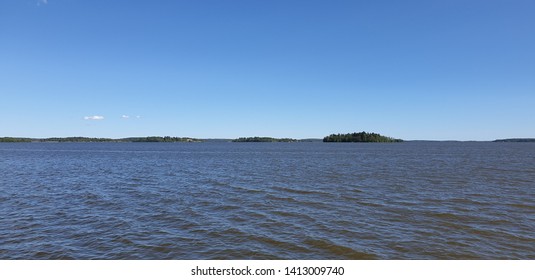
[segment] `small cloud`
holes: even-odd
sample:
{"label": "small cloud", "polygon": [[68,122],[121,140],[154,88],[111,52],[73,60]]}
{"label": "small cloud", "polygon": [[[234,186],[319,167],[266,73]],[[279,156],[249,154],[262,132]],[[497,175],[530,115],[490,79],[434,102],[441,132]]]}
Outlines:
{"label": "small cloud", "polygon": [[44,5],[48,4],[48,0],[38,0],[37,4],[39,7],[42,3]]}
{"label": "small cloud", "polygon": [[102,120],[105,118],[102,116],[94,115],[96,116],[87,116],[83,118],[86,120]]}
{"label": "small cloud", "polygon": [[127,115],[122,115],[122,119],[128,119],[131,117]]}
{"label": "small cloud", "polygon": [[138,119],[140,119],[142,117],[138,115],[138,116],[135,117]]}

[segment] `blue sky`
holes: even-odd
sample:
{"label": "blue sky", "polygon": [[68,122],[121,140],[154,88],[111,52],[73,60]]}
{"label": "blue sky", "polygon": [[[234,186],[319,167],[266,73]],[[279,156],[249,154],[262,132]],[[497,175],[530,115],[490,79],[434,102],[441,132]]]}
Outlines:
{"label": "blue sky", "polygon": [[489,140],[513,137],[535,137],[535,1],[488,0],[408,1],[289,1],[227,1],[43,0],[1,0],[0,5],[0,136],[39,137],[64,136],[115,137],[158,135],[185,136],[205,138],[233,138],[243,136],[266,136],[304,138],[359,131],[371,131],[403,139],[456,140]]}

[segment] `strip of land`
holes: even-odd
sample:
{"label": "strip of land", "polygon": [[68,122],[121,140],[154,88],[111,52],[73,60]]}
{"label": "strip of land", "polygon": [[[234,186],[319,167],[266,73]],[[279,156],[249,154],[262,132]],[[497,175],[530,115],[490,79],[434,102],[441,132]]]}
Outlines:
{"label": "strip of land", "polygon": [[194,138],[186,137],[173,137],[167,136],[163,137],[157,136],[151,136],[147,137],[135,137],[114,139],[110,138],[101,138],[79,137],[65,137],[61,138],[57,137],[49,138],[26,138],[8,137],[4,137],[0,138],[0,142],[9,142],[13,143],[18,142],[202,142],[203,140]]}
{"label": "strip of land", "polygon": [[324,137],[323,142],[379,142],[384,143],[399,142],[403,142],[403,140],[390,137],[383,136],[377,133],[368,133],[363,131],[358,133],[336,134],[332,134],[328,136]]}
{"label": "strip of land", "polygon": [[242,137],[232,140],[232,142],[299,142],[300,140],[289,138],[281,138],[263,137]]}
{"label": "strip of land", "polygon": [[249,137],[242,137],[231,140],[232,139],[200,139],[188,137],[155,136],[141,137],[117,138],[118,139],[108,138],[74,137],[31,138],[9,137],[0,137],[0,142],[9,142],[13,143],[20,142],[204,142],[221,141],[244,142],[314,142],[318,141],[329,142],[402,142],[403,140],[384,136],[374,133],[361,132],[357,133],[339,134],[332,134],[321,139],[301,139],[301,140],[289,138],[257,137],[259,136]]}
{"label": "strip of land", "polygon": [[[321,139],[312,138],[304,139],[283,138],[263,137],[253,136],[255,137],[242,137],[234,139],[201,139],[189,137],[153,136],[144,137],[112,138],[71,137],[34,138],[14,137],[0,137],[0,142],[10,143],[39,142],[321,142],[377,142],[381,143],[402,142],[405,140],[385,136],[375,133],[368,133],[364,132],[341,134],[332,134]],[[498,139],[491,142],[535,142],[535,138],[510,138],[508,139]]]}
{"label": "strip of land", "polygon": [[492,142],[535,142],[535,138],[512,138],[508,139],[498,139]]}

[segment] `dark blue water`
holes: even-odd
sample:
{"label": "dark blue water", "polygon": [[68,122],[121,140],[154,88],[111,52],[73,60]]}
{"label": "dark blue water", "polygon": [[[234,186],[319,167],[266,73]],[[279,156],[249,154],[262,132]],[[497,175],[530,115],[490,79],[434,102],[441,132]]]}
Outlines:
{"label": "dark blue water", "polygon": [[535,143],[484,143],[406,142],[390,144],[292,143],[0,143],[0,259],[535,259]]}

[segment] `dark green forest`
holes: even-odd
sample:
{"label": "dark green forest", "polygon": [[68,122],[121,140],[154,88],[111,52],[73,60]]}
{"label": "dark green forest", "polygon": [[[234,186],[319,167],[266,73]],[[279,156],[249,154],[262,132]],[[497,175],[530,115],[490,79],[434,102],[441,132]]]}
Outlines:
{"label": "dark green forest", "polygon": [[358,133],[336,134],[332,134],[323,138],[323,142],[390,142],[403,142],[403,140],[384,136],[376,133],[368,133],[363,131]]}
{"label": "dark green forest", "polygon": [[0,142],[16,143],[19,142],[32,142],[32,139],[28,138],[24,138],[10,137],[0,137]]}

